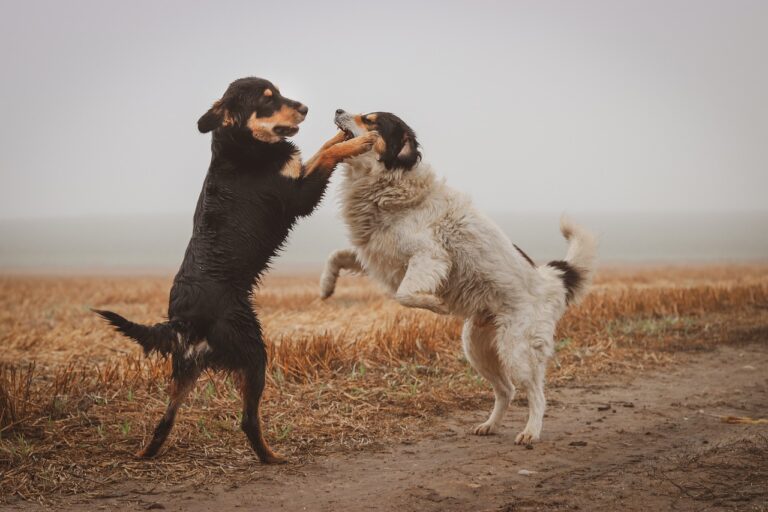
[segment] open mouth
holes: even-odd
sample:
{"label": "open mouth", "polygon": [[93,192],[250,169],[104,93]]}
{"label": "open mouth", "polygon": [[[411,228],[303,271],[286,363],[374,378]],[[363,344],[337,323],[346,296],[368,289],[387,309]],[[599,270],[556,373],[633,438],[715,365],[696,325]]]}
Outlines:
{"label": "open mouth", "polygon": [[273,132],[277,135],[283,137],[289,137],[294,135],[299,132],[299,127],[294,125],[295,126],[283,125],[278,125],[273,128]]}
{"label": "open mouth", "polygon": [[334,121],[336,125],[340,130],[344,132],[345,138],[345,140],[350,140],[348,139],[354,138],[354,134],[348,129],[341,125],[341,124],[338,119]]}

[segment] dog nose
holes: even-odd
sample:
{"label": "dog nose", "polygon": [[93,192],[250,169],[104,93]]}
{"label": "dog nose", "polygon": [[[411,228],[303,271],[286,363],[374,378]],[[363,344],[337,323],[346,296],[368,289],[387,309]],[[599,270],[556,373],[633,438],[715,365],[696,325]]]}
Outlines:
{"label": "dog nose", "polygon": [[336,115],[339,115],[344,114],[345,111],[342,109],[337,109],[335,112]]}
{"label": "dog nose", "polygon": [[302,104],[297,110],[300,114],[305,115],[308,113],[308,108],[307,106]]}

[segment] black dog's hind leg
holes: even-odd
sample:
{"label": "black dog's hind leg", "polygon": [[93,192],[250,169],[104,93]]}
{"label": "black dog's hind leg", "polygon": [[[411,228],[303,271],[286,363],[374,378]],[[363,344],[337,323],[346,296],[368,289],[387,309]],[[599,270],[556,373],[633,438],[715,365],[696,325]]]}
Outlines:
{"label": "black dog's hind leg", "polygon": [[277,463],[284,462],[283,458],[272,452],[264,438],[260,415],[260,403],[265,386],[267,362],[267,353],[264,344],[260,325],[247,298],[233,307],[228,321],[220,321],[209,335],[209,339],[212,345],[228,347],[226,359],[219,360],[218,364],[233,371],[243,402],[243,410],[241,427],[261,462],[266,463]]}
{"label": "black dog's hind leg", "polygon": [[260,403],[265,384],[267,358],[266,349],[260,339],[255,346],[251,356],[245,359],[245,366],[240,371],[240,389],[243,401],[243,414],[241,427],[247,436],[252,447],[261,461],[265,463],[283,463],[285,459],[271,450],[264,438],[260,414]]}
{"label": "black dog's hind leg", "polygon": [[142,450],[137,453],[137,457],[150,458],[156,455],[164,443],[173,427],[177,411],[182,402],[193,388],[202,370],[195,359],[186,359],[180,354],[174,354],[173,359],[173,369],[168,391],[170,399],[165,413],[155,428],[152,439]]}

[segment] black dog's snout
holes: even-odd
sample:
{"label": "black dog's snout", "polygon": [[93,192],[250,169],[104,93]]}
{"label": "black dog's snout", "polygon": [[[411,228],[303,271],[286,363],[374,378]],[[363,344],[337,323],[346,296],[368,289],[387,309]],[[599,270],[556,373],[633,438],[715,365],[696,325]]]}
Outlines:
{"label": "black dog's snout", "polygon": [[292,126],[276,126],[272,129],[274,133],[280,136],[286,136],[290,137],[298,133],[298,127]]}
{"label": "black dog's snout", "polygon": [[305,115],[308,113],[308,108],[307,106],[302,104],[296,109],[300,114]]}
{"label": "black dog's snout", "polygon": [[344,113],[345,111],[342,109],[338,109],[335,111],[336,115],[340,115]]}

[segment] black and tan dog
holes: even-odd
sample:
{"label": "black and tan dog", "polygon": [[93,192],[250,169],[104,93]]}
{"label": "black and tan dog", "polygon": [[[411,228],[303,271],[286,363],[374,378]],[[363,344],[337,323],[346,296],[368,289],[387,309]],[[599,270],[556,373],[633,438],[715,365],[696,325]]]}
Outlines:
{"label": "black and tan dog", "polygon": [[251,306],[252,289],[298,218],[310,214],[322,198],[332,171],[339,161],[368,151],[376,137],[366,136],[345,140],[342,132],[328,142],[305,165],[297,148],[284,138],[294,135],[307,113],[307,107],[286,97],[269,81],[257,78],[243,78],[232,83],[223,96],[197,123],[201,133],[212,132],[212,159],[194,215],[193,234],[171,289],[167,321],[150,326],[136,324],[110,311],[96,311],[123,334],[137,341],[147,353],[155,351],[172,358],[172,374],[169,392],[170,402],[150,441],[138,455],[145,458],[156,455],[170,432],[179,406],[205,368],[232,371],[239,383],[243,400],[242,427],[260,460],[267,463],[281,462],[282,458],[272,452],[264,439],[259,414],[259,404],[265,384],[267,357],[260,324]]}

